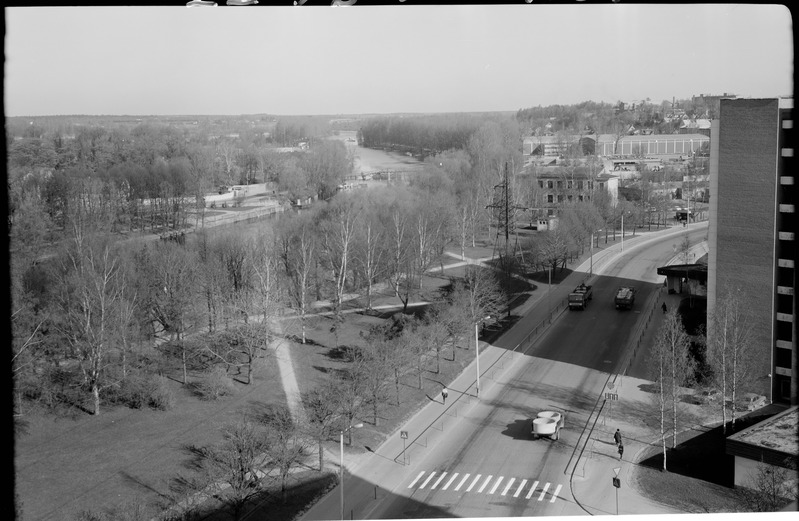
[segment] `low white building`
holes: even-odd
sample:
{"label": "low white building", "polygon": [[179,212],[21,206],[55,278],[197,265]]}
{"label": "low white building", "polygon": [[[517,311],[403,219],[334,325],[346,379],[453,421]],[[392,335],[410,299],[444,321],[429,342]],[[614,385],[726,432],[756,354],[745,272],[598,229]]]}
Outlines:
{"label": "low white building", "polygon": [[[751,488],[753,479],[757,474],[758,468],[761,463],[774,467],[788,468],[788,460],[796,463],[799,456],[799,407],[793,406],[781,412],[726,438],[726,454],[735,456],[734,485],[738,487]],[[796,470],[792,470],[793,482],[793,488],[797,486]]]}

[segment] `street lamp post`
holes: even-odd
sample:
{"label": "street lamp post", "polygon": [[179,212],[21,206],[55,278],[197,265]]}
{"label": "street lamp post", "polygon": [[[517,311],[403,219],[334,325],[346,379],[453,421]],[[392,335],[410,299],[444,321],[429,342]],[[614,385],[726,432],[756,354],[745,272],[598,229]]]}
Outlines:
{"label": "street lamp post", "polygon": [[476,357],[475,355],[476,367],[476,394],[479,399],[479,387],[480,389],[479,380],[480,375],[479,362],[479,347],[478,330],[478,326],[482,321],[487,320],[491,318],[490,316],[487,316],[482,319],[477,320],[475,323],[475,349]]}
{"label": "street lamp post", "polygon": [[340,519],[344,520],[344,467],[343,463],[344,459],[344,433],[354,428],[357,429],[363,427],[362,422],[357,424],[354,424],[340,431],[340,502]]}

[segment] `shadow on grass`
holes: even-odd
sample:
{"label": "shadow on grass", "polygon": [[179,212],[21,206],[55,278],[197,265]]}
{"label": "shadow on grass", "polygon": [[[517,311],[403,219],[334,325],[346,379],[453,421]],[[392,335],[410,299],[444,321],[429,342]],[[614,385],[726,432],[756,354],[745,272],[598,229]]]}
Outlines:
{"label": "shadow on grass", "polygon": [[[734,467],[734,458],[725,454],[725,437],[720,426],[697,435],[678,445],[676,449],[667,449],[666,454],[667,469],[670,472],[724,486],[733,487]],[[652,455],[641,461],[640,465],[660,471],[663,466],[663,452],[659,447],[653,447],[649,450]]]}

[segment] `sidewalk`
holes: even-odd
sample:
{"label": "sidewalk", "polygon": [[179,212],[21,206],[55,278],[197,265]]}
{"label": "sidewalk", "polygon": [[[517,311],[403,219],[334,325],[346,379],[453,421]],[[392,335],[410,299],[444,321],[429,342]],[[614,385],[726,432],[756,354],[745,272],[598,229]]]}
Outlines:
{"label": "sidewalk", "polygon": [[[432,402],[421,408],[399,428],[387,437],[373,453],[355,454],[346,453],[345,466],[353,476],[362,478],[352,485],[347,481],[348,491],[360,483],[375,483],[375,476],[383,476],[382,487],[390,491],[398,485],[401,473],[393,472],[398,464],[415,461],[444,438],[444,424],[449,430],[458,419],[457,408],[478,404],[475,376],[477,371],[477,360],[473,360],[447,387],[450,392],[446,407]],[[603,486],[597,486],[596,480],[607,474],[607,486],[612,489],[613,468],[620,467],[612,435],[617,426],[627,433],[625,440],[626,455],[620,473],[623,484],[631,479],[630,463],[650,444],[651,432],[633,418],[615,418],[613,432],[599,421],[573,474],[571,488],[576,501],[587,512],[593,514],[615,514],[615,496]],[[509,350],[481,342],[479,359],[480,375],[480,397],[484,399],[491,396],[496,380],[502,380],[501,374],[513,366],[510,362],[514,356],[521,356]],[[666,506],[657,504],[626,487],[619,491],[620,513],[634,514],[680,513]],[[686,231],[682,226],[653,232],[638,232],[635,237],[624,238],[625,251],[664,236],[677,235]],[[594,254],[594,276],[622,253],[619,243]],[[320,513],[338,501],[335,493],[328,493],[302,517],[308,519],[321,519]],[[513,310],[515,315],[524,315],[546,297],[546,292],[535,292],[524,303]],[[638,402],[648,399],[648,394],[637,389],[637,383],[627,383],[623,401]],[[575,280],[584,278],[590,267],[587,260],[574,269],[574,273],[560,284],[565,288]],[[293,374],[289,357],[277,357],[282,374]],[[326,459],[331,468],[339,468],[338,456],[326,451]],[[482,262],[486,259],[468,259],[455,264]],[[407,438],[402,437],[403,432],[409,433]],[[290,398],[289,403],[300,403]],[[359,505],[350,505],[357,510]]]}

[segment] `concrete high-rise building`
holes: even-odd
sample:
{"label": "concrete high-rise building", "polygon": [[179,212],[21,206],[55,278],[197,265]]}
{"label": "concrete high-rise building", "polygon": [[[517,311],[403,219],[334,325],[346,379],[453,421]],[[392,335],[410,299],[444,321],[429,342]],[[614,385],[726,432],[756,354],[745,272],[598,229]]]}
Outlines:
{"label": "concrete high-rise building", "polygon": [[793,100],[789,98],[764,99],[720,99],[718,119],[712,122],[710,163],[710,214],[708,234],[709,251],[708,268],[708,314],[712,313],[718,299],[725,289],[739,287],[746,297],[746,305],[753,318],[753,341],[758,354],[756,365],[748,383],[775,403],[796,405],[797,401],[796,296],[796,194],[792,112]]}

